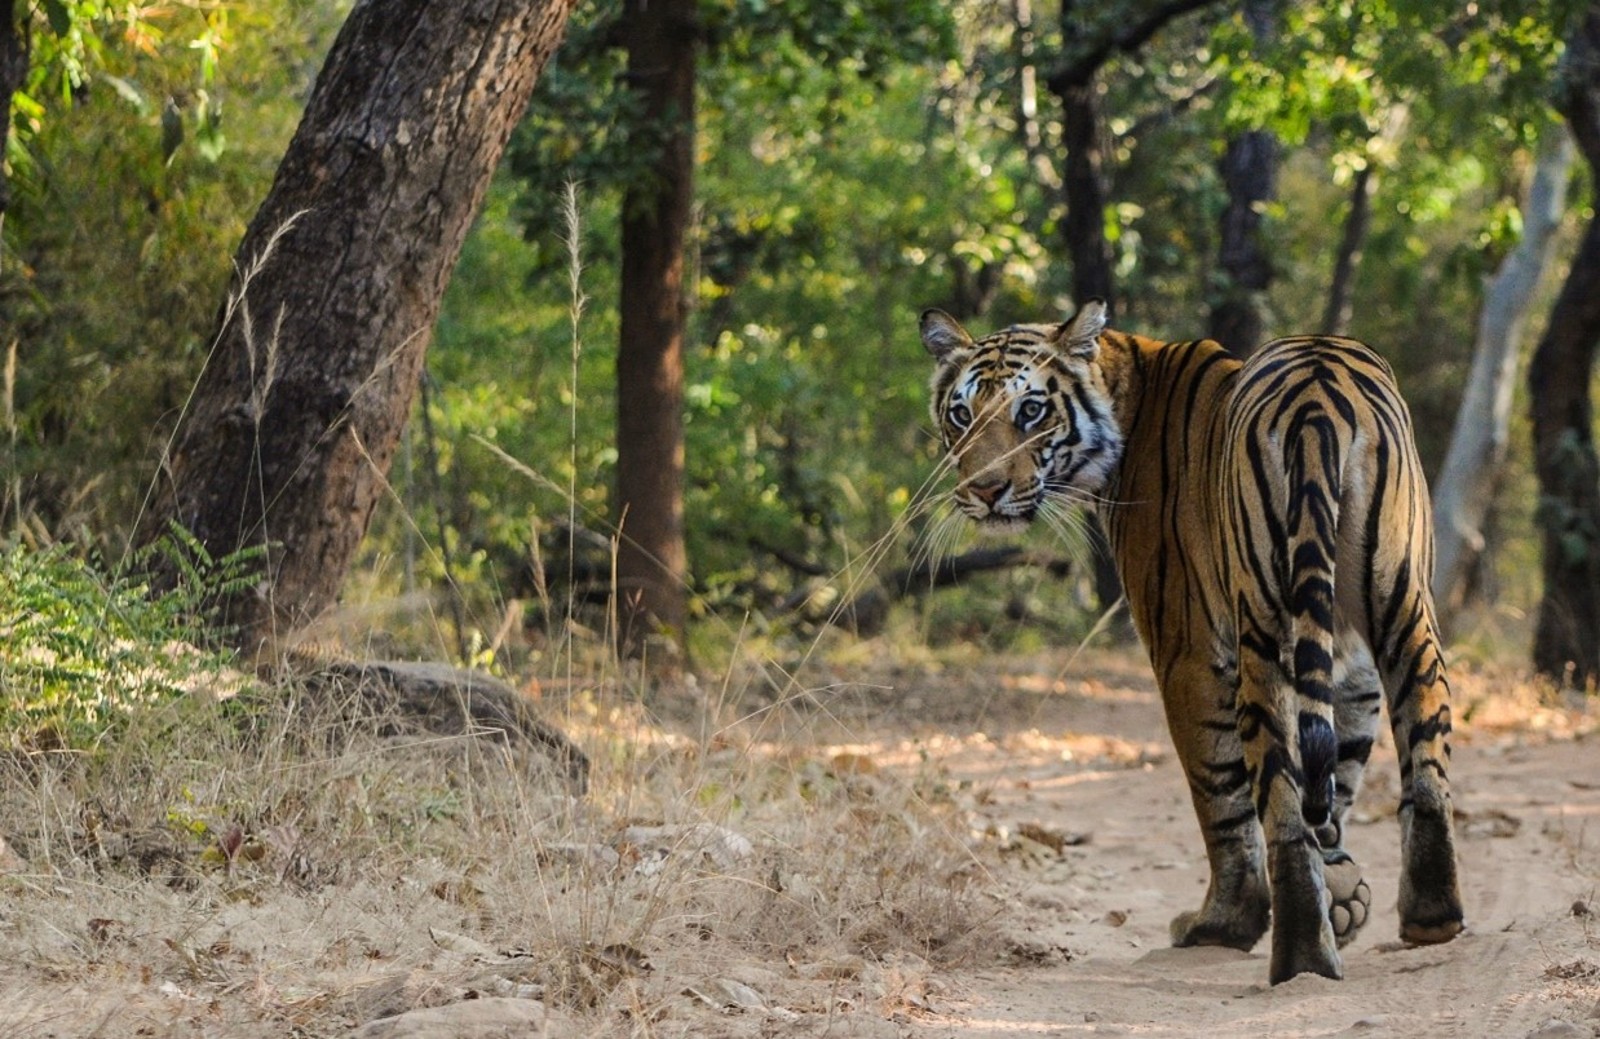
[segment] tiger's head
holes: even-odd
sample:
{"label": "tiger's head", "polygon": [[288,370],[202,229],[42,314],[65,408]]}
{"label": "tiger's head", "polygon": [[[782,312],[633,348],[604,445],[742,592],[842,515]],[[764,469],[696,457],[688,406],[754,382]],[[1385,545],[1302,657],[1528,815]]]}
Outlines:
{"label": "tiger's head", "polygon": [[1103,301],[1090,299],[1071,320],[1058,324],[1016,325],[976,340],[952,317],[934,308],[921,314],[922,342],[937,361],[931,396],[932,417],[960,475],[953,497],[961,511],[988,532],[1017,532],[1053,503],[1085,504],[1096,500],[1120,460],[1123,443],[1099,361],[1106,311]]}

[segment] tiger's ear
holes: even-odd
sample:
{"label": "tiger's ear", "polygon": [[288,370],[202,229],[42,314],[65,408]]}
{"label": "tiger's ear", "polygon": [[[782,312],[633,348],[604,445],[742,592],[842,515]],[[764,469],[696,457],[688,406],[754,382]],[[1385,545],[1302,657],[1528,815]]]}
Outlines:
{"label": "tiger's ear", "polygon": [[1085,301],[1073,317],[1059,327],[1056,338],[1056,346],[1070,356],[1092,359],[1097,355],[1099,348],[1098,337],[1107,325],[1105,301],[1096,297]]}
{"label": "tiger's ear", "polygon": [[923,342],[929,353],[938,360],[943,361],[953,352],[971,347],[974,343],[966,330],[952,317],[941,310],[930,308],[922,313],[920,319],[920,329]]}

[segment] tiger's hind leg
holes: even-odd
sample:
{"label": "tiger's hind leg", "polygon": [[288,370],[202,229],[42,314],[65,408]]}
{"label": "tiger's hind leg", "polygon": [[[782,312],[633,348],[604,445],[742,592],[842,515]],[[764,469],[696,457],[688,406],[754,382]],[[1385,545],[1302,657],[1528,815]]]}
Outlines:
{"label": "tiger's hind leg", "polygon": [[1315,829],[1324,864],[1324,877],[1329,899],[1328,916],[1339,948],[1351,942],[1370,917],[1371,892],[1356,862],[1344,848],[1345,823],[1359,792],[1377,730],[1382,699],[1382,685],[1364,639],[1347,629],[1338,636],[1332,682],[1337,753],[1333,810],[1328,821]]}
{"label": "tiger's hind leg", "polygon": [[1334,979],[1342,978],[1342,963],[1330,914],[1333,898],[1325,877],[1325,857],[1318,831],[1334,824],[1331,799],[1323,791],[1336,786],[1337,769],[1323,780],[1308,775],[1302,765],[1302,749],[1313,758],[1324,757],[1308,740],[1330,741],[1333,726],[1325,719],[1316,722],[1277,659],[1264,656],[1259,650],[1276,645],[1276,640],[1253,633],[1240,639],[1240,681],[1237,704],[1238,725],[1267,851],[1272,921],[1270,980],[1274,985],[1306,972]]}
{"label": "tiger's hind leg", "polygon": [[1448,941],[1465,929],[1454,847],[1453,812],[1448,775],[1451,723],[1450,694],[1426,583],[1417,572],[1403,572],[1397,584],[1410,578],[1411,596],[1404,586],[1387,588],[1382,601],[1394,604],[1391,628],[1373,642],[1381,670],[1401,776],[1400,816],[1402,857],[1399,899],[1400,935],[1403,940],[1424,944]]}

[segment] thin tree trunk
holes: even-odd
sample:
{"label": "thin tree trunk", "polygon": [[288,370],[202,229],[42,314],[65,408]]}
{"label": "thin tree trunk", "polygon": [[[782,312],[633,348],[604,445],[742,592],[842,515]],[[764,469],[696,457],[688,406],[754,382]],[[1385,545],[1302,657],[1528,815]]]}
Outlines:
{"label": "thin tree trunk", "polygon": [[[359,0],[336,39],[267,197],[252,221],[236,256],[236,280],[221,314],[214,351],[175,433],[140,539],[150,542],[173,520],[189,530],[215,559],[249,547],[265,547],[265,571],[256,587],[227,595],[221,605],[234,642],[248,652],[300,626],[333,602],[359,546],[417,391],[421,363],[448,279],[499,158],[546,61],[561,39],[574,0],[502,4],[479,0]],[[173,569],[156,564],[157,585],[177,580]]]}
{"label": "thin tree trunk", "polygon": [[1355,173],[1350,192],[1350,202],[1337,254],[1327,302],[1322,321],[1321,332],[1334,335],[1347,335],[1354,308],[1354,282],[1371,222],[1371,202],[1377,186],[1377,178],[1370,162]]}
{"label": "thin tree trunk", "polygon": [[[1073,74],[1059,73],[1048,82],[1062,105],[1062,188],[1066,206],[1064,225],[1065,243],[1071,267],[1072,296],[1076,306],[1096,297],[1106,302],[1108,318],[1115,315],[1115,294],[1111,247],[1105,233],[1106,190],[1101,142],[1102,128],[1097,100],[1096,68],[1085,68]],[[1091,520],[1095,536],[1091,538],[1095,594],[1101,610],[1108,610],[1123,597],[1121,581],[1097,520]],[[1063,0],[1061,14],[1062,38],[1071,40],[1082,31],[1075,0]]]}
{"label": "thin tree trunk", "polygon": [[[20,89],[27,74],[30,53],[26,7],[19,13],[15,0],[0,0],[0,164],[3,164],[10,132],[10,116],[13,96]],[[9,207],[10,195],[9,179],[0,167],[0,229],[3,229],[4,217]]]}
{"label": "thin tree trunk", "polygon": [[1521,336],[1528,306],[1547,266],[1564,210],[1573,157],[1571,137],[1562,127],[1546,135],[1523,209],[1523,235],[1485,288],[1471,368],[1444,463],[1432,493],[1437,549],[1433,588],[1434,599],[1446,617],[1459,607],[1470,573],[1485,547],[1484,522],[1493,501],[1497,475],[1506,458]]}
{"label": "thin tree trunk", "polygon": [[[1109,317],[1115,316],[1113,274],[1110,246],[1105,234],[1106,191],[1101,144],[1102,130],[1096,92],[1097,66],[1063,68],[1047,82],[1062,104],[1062,183],[1066,212],[1063,230],[1070,264],[1074,302],[1078,304],[1093,298],[1105,300]],[[1076,0],[1063,0],[1060,17],[1063,38],[1070,40],[1082,36],[1083,29]]]}
{"label": "thin tree trunk", "polygon": [[[1541,530],[1544,591],[1536,622],[1532,662],[1540,673],[1584,688],[1600,676],[1600,463],[1593,440],[1593,407],[1590,395],[1597,346],[1600,342],[1600,219],[1591,218],[1529,367],[1535,467],[1541,492],[1537,516]],[[1567,46],[1556,101],[1594,177],[1600,180],[1600,5],[1592,5]]]}
{"label": "thin tree trunk", "polygon": [[1398,141],[1409,123],[1410,105],[1396,102],[1387,108],[1383,125],[1377,134],[1366,142],[1365,164],[1357,172],[1351,186],[1350,203],[1342,233],[1320,331],[1330,334],[1346,335],[1353,315],[1355,280],[1371,225],[1372,201],[1378,186],[1380,161],[1392,162]]}
{"label": "thin tree trunk", "polygon": [[661,150],[653,178],[626,191],[622,228],[621,323],[617,371],[618,387],[616,505],[621,533],[617,561],[619,637],[626,650],[638,654],[652,634],[664,635],[677,650],[682,650],[687,614],[687,565],[683,525],[683,350],[688,308],[684,278],[684,256],[693,200],[696,0],[628,0],[625,18],[629,82],[638,99],[644,124],[659,134]]}
{"label": "thin tree trunk", "polygon": [[[1241,133],[1229,141],[1219,166],[1228,200],[1220,219],[1220,291],[1211,308],[1209,335],[1243,357],[1261,345],[1265,335],[1263,299],[1274,275],[1262,235],[1263,211],[1275,198],[1278,142],[1271,131],[1253,130]],[[1244,19],[1259,45],[1266,46],[1276,33],[1278,20],[1273,0],[1249,0],[1244,6]]]}
{"label": "thin tree trunk", "polygon": [[1012,0],[1013,22],[1013,46],[1018,80],[1017,103],[1017,124],[1020,138],[1036,178],[1048,192],[1060,187],[1060,175],[1051,156],[1044,143],[1044,137],[1038,116],[1038,78],[1036,45],[1033,21],[1032,0]]}
{"label": "thin tree trunk", "polygon": [[1072,291],[1075,304],[1098,297],[1107,303],[1108,317],[1116,312],[1111,250],[1105,232],[1106,201],[1100,140],[1101,128],[1094,79],[1084,84],[1065,84],[1059,92],[1063,108],[1063,188],[1067,205],[1065,232],[1072,273]]}
{"label": "thin tree trunk", "polygon": [[[1097,40],[1089,37],[1077,0],[1061,0],[1060,21],[1063,40],[1076,44],[1046,81],[1062,105],[1062,149],[1061,182],[1065,202],[1064,243],[1071,267],[1072,295],[1076,304],[1095,297],[1106,301],[1108,317],[1115,316],[1116,292],[1111,248],[1105,233],[1106,187],[1101,143],[1103,134],[1097,96],[1097,73],[1116,51],[1134,52],[1171,20],[1204,7],[1215,0],[1172,0],[1147,13],[1143,20],[1118,25],[1116,32]],[[1094,521],[1094,580],[1096,597],[1103,609],[1109,609],[1122,597],[1122,587],[1098,522]],[[1018,5],[1018,22],[1021,26],[1026,10]]]}

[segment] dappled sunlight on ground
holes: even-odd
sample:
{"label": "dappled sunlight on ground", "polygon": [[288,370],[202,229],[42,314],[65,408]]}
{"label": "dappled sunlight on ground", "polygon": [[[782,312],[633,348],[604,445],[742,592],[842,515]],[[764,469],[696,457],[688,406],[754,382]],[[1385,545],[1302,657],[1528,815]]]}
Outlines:
{"label": "dappled sunlight on ground", "polygon": [[6,774],[16,860],[0,867],[0,960],[19,967],[0,988],[0,1034],[28,1039],[109,1034],[337,1037],[380,1011],[496,994],[549,1002],[552,1036],[696,1035],[720,1039],[819,1035],[956,1039],[1113,1034],[1145,1036],[1526,1036],[1554,1017],[1586,1027],[1600,993],[1600,771],[1591,748],[1597,713],[1506,672],[1457,670],[1455,792],[1469,933],[1444,947],[1412,948],[1395,941],[1398,778],[1391,749],[1379,747],[1348,840],[1374,892],[1374,921],[1345,953],[1346,981],[1301,978],[1269,988],[1264,945],[1251,952],[1169,949],[1167,920],[1198,903],[1208,878],[1199,836],[1148,667],[1135,649],[954,660],[853,651],[847,663],[821,656],[789,671],[752,664],[685,688],[647,688],[610,675],[526,682],[524,692],[591,757],[591,793],[578,802],[462,739],[307,747],[309,759],[207,761],[200,745],[171,762],[126,762],[143,779],[110,790],[91,774]]}

